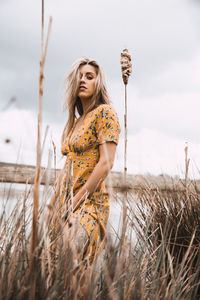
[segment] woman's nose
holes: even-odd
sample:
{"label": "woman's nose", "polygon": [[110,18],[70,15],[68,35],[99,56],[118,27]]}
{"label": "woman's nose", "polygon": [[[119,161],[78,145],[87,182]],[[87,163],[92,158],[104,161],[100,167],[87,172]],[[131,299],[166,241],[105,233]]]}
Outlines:
{"label": "woman's nose", "polygon": [[80,83],[81,83],[85,82],[85,78],[83,74],[80,79]]}

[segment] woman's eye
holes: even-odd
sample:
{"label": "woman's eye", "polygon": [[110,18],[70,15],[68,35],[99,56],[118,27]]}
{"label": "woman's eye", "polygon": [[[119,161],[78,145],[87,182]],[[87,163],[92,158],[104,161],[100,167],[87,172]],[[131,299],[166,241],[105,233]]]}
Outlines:
{"label": "woman's eye", "polygon": [[90,80],[92,80],[94,78],[91,76],[86,77]]}

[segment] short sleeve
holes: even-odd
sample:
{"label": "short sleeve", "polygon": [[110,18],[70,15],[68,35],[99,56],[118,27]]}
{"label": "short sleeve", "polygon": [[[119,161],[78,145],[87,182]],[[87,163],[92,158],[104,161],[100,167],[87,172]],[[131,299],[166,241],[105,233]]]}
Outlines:
{"label": "short sleeve", "polygon": [[119,122],[117,114],[113,107],[109,105],[101,105],[98,111],[96,116],[97,118],[96,128],[97,142],[98,144],[102,144],[106,142],[113,142],[117,144],[118,144],[119,139],[119,135],[121,131]]}

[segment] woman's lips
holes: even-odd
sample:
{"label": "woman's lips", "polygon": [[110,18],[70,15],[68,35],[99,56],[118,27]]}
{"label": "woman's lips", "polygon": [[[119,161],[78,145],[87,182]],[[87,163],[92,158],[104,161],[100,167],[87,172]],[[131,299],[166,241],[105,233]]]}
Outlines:
{"label": "woman's lips", "polygon": [[87,88],[83,86],[80,86],[79,90],[86,90]]}

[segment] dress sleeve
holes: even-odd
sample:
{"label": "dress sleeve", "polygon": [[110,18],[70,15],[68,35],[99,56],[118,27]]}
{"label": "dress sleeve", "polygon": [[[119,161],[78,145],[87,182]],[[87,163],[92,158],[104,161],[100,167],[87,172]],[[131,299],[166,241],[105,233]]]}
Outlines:
{"label": "dress sleeve", "polygon": [[97,117],[96,129],[97,141],[98,144],[102,144],[106,142],[113,142],[117,144],[118,144],[119,139],[119,135],[121,131],[119,121],[116,112],[112,106],[108,105],[102,105],[97,113],[96,117]]}

